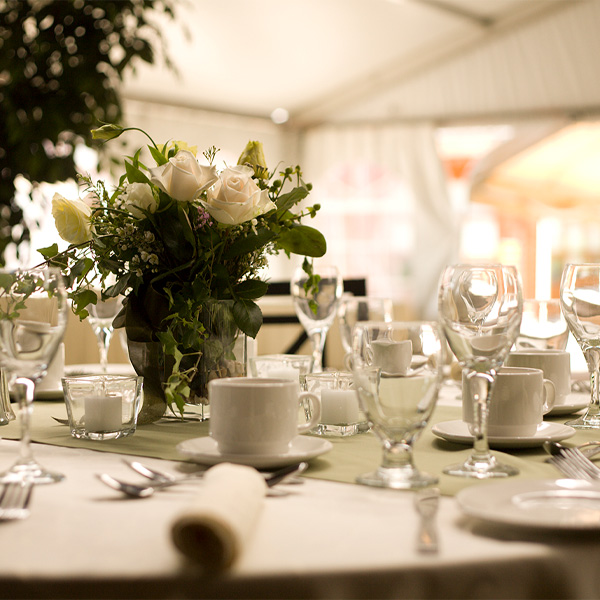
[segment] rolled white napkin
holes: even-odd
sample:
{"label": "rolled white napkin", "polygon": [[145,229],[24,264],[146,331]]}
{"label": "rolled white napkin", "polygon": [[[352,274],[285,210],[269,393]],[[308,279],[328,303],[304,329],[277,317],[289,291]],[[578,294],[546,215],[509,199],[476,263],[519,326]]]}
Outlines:
{"label": "rolled white napkin", "polygon": [[241,554],[253,531],[263,505],[267,487],[263,476],[253,468],[229,463],[223,463],[209,469],[204,476],[202,487],[198,502],[176,517],[172,527],[172,539],[178,549],[189,558],[201,564],[208,570],[224,569],[230,567]]}

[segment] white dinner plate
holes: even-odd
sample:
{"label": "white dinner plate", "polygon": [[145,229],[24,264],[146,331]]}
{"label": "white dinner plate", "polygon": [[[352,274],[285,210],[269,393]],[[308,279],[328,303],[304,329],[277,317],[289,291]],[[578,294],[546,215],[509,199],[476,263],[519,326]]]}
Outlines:
{"label": "white dinner plate", "polygon": [[566,398],[566,402],[554,406],[552,410],[548,414],[552,416],[568,415],[588,407],[590,400],[590,394],[580,393],[572,393]]}
{"label": "white dinner plate", "polygon": [[260,468],[274,468],[312,459],[331,450],[333,446],[329,441],[318,438],[299,435],[292,440],[289,451],[281,454],[263,455],[231,454],[226,454],[219,452],[215,440],[208,436],[187,440],[178,444],[176,448],[179,453],[201,464],[213,465],[223,462],[230,462]]}
{"label": "white dinner plate", "polygon": [[600,483],[581,480],[566,479],[550,480],[516,480],[488,483],[462,489],[455,497],[463,513],[495,524],[523,526],[533,528],[568,530],[600,530]]}
{"label": "white dinner plate", "polygon": [[[504,437],[489,436],[488,441],[491,448],[526,448],[540,446],[546,441],[560,441],[569,438],[575,434],[575,430],[571,427],[559,423],[547,422],[543,422],[538,428],[536,433],[532,436],[526,436]],[[438,437],[453,442],[471,445],[475,439],[469,431],[468,424],[461,420],[440,422],[432,427],[432,432]]]}

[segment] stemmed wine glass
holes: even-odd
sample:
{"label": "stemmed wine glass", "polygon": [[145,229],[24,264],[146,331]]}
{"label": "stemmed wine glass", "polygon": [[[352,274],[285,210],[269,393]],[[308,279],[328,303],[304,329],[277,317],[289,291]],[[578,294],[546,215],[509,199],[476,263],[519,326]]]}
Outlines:
{"label": "stemmed wine glass", "polygon": [[587,363],[590,377],[591,398],[586,413],[582,416],[565,424],[572,427],[584,429],[600,429],[600,264],[567,264],[563,271],[560,287],[560,296],[561,308],[570,330],[582,350]]}
{"label": "stemmed wine glass", "polygon": [[499,265],[463,265],[447,266],[442,275],[439,291],[439,311],[442,327],[450,348],[467,374],[466,379],[473,399],[476,421],[473,426],[474,448],[470,456],[464,463],[447,467],[443,471],[451,475],[476,478],[503,477],[517,474],[518,470],[509,465],[501,464],[490,452],[488,443],[487,426],[489,403],[497,372],[502,365],[519,332],[522,313],[522,291],[519,274],[515,267]]}
{"label": "stemmed wine glass", "polygon": [[420,488],[438,482],[437,478],[419,471],[414,465],[412,448],[413,444],[427,424],[436,405],[443,372],[443,348],[439,324],[432,322],[367,322],[357,324],[354,329],[352,362],[354,383],[357,390],[361,407],[383,447],[383,459],[376,471],[360,475],[356,482],[373,486],[400,489]]}
{"label": "stemmed wine glass", "polygon": [[120,296],[102,299],[100,292],[96,292],[98,299],[96,304],[90,304],[86,307],[89,313],[88,320],[96,336],[99,351],[101,368],[103,373],[107,373],[108,359],[108,351],[114,331],[113,325],[113,321],[122,308],[123,304],[123,297]]}
{"label": "stemmed wine glass", "polygon": [[309,285],[308,276],[302,267],[298,267],[295,271],[291,281],[291,293],[294,303],[295,312],[311,341],[313,350],[313,361],[312,372],[321,372],[323,352],[327,333],[336,315],[337,306],[343,292],[343,281],[337,268],[332,266],[321,266],[313,271],[317,278],[316,289]]}
{"label": "stemmed wine glass", "polygon": [[391,298],[374,297],[366,296],[357,296],[347,293],[342,296],[337,313],[339,325],[341,342],[345,353],[345,358],[346,368],[350,369],[349,363],[351,362],[352,348],[352,331],[354,326],[360,322],[373,321],[381,321],[390,322],[393,318],[393,303]]}
{"label": "stemmed wine glass", "polygon": [[30,445],[30,423],[36,384],[43,378],[62,340],[66,326],[68,312],[67,297],[61,274],[58,269],[48,267],[28,270],[0,270],[0,367],[6,368],[16,378],[14,383],[25,388],[25,394],[18,393],[21,425],[20,455],[14,465],[0,476],[0,483],[15,482],[51,483],[63,480],[63,475],[48,471],[38,464],[33,457]]}

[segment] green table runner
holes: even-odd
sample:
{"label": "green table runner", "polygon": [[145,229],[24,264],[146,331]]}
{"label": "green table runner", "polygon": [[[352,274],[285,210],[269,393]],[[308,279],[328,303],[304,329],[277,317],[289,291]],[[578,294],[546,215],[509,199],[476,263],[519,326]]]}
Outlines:
{"label": "green table runner", "polygon": [[[184,460],[176,450],[177,443],[185,440],[208,435],[208,422],[182,422],[170,419],[164,419],[154,424],[139,427],[133,436],[117,440],[97,441],[79,440],[71,437],[68,427],[55,422],[52,417],[67,418],[64,402],[35,402],[31,434],[32,441],[39,443],[174,460]],[[332,451],[312,461],[306,475],[310,477],[339,482],[353,483],[358,474],[376,469],[381,459],[381,444],[374,434],[368,433],[346,438],[329,438],[333,445]],[[419,469],[440,476],[439,488],[444,495],[453,495],[465,487],[479,482],[474,480],[448,476],[441,473],[444,466],[465,461],[471,450],[471,446],[447,442],[436,437],[431,431],[431,426],[436,423],[460,418],[460,408],[438,405],[429,425],[415,445],[415,462]],[[513,465],[521,471],[519,477],[533,479],[556,478],[560,475],[554,467],[544,462],[547,456],[541,447],[517,450],[495,451],[503,461]],[[579,430],[566,444],[578,444],[600,438],[600,432]],[[19,439],[20,433],[18,423],[14,421],[0,429],[0,436],[6,439]],[[556,422],[563,422],[569,418],[559,418]]]}

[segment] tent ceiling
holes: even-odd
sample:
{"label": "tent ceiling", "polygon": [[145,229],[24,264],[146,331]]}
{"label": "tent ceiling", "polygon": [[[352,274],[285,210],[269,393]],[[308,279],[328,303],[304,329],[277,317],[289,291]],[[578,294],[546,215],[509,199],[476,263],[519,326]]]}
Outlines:
{"label": "tent ceiling", "polygon": [[[162,65],[140,65],[136,74],[129,77],[123,89],[126,98],[268,118],[272,111],[280,106],[290,112],[290,125],[305,126],[324,122],[424,118],[449,118],[511,111],[600,106],[600,79],[573,62],[583,57],[586,69],[596,70],[590,58],[600,55],[600,4],[590,0],[345,0],[196,0],[178,5],[176,22],[161,22],[169,52],[180,73],[179,79]],[[569,73],[571,65],[579,69]]]}

